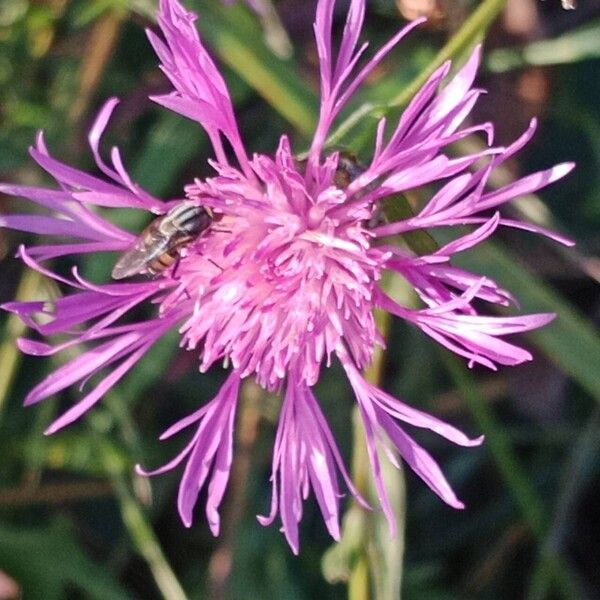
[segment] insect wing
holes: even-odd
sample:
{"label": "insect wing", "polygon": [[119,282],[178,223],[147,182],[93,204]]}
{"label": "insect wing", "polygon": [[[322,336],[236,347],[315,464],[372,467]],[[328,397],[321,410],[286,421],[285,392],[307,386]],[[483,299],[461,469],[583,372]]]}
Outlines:
{"label": "insect wing", "polygon": [[162,216],[155,219],[142,233],[133,247],[123,254],[113,268],[112,275],[113,279],[123,279],[143,272],[147,270],[155,271],[149,268],[155,260],[167,254],[171,254],[184,246],[208,228],[212,221],[212,215],[206,208],[189,203],[181,203]]}
{"label": "insect wing", "polygon": [[152,261],[170,249],[169,239],[159,239],[153,238],[152,243],[149,245],[145,235],[137,240],[136,244],[122,255],[115,265],[112,271],[112,275],[113,279],[123,279],[143,272]]}

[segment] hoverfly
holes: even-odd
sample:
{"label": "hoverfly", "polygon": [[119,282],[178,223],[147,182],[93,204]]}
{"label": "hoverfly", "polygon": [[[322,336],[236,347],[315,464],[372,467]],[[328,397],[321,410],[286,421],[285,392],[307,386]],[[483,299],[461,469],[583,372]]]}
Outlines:
{"label": "hoverfly", "polygon": [[183,202],[170,209],[167,213],[156,218],[142,231],[134,245],[119,258],[112,271],[112,278],[121,279],[147,272],[153,275],[162,272],[172,265],[180,256],[181,250],[206,230],[212,224],[213,214],[209,209],[189,202]]}

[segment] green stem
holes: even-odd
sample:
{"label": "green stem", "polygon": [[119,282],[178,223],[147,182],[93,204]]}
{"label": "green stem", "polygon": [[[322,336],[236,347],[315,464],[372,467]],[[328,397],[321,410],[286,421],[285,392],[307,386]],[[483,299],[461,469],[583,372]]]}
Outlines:
{"label": "green stem", "polygon": [[444,46],[426,68],[403,90],[390,102],[390,106],[405,107],[413,97],[421,88],[436,69],[448,60],[453,60],[460,56],[463,52],[485,36],[487,30],[506,5],[507,0],[484,0],[449,41]]}
{"label": "green stem", "polygon": [[[379,119],[386,116],[390,117],[392,112],[406,107],[436,69],[440,67],[447,60],[456,60],[479,40],[485,36],[486,31],[503,9],[507,0],[484,0],[460,28],[436,55],[426,68],[422,71],[388,103],[385,105],[366,103],[359,107],[346,118],[330,135],[327,141],[327,146],[331,147],[341,143],[343,139],[348,137],[349,132],[360,123],[370,117]],[[360,150],[356,146],[353,150]]]}
{"label": "green stem", "polygon": [[[357,537],[354,541],[353,553],[348,576],[348,600],[368,600],[371,596],[370,592],[372,588],[372,574],[369,567],[368,554],[368,547],[369,527],[362,526]],[[370,466],[365,442],[364,431],[358,410],[356,407],[353,412],[353,433],[351,467],[352,478],[358,491],[363,497],[368,499],[370,495]],[[363,521],[368,517],[361,511]]]}
{"label": "green stem", "polygon": [[[124,473],[132,468],[130,462],[124,464],[120,456],[115,455],[113,448],[102,443],[105,433],[101,430],[95,415],[91,415],[88,419],[101,454],[103,467],[112,484],[126,530],[138,554],[146,561],[155,582],[165,600],[188,600],[185,593],[162,550],[160,543],[140,502],[132,492],[130,484]],[[125,407],[126,403],[113,391],[108,398],[109,409],[117,422],[131,456],[139,455],[139,442],[135,428]]]}
{"label": "green stem", "polygon": [[165,600],[188,600],[186,595],[164,555],[159,542],[144,512],[130,491],[127,483],[122,473],[112,469],[111,476],[117,499],[119,503],[123,520],[130,537],[138,551],[147,563],[155,581]]}
{"label": "green stem", "polygon": [[366,557],[364,554],[357,558],[351,572],[348,584],[348,596],[349,600],[368,600],[370,597],[370,586],[369,565]]}
{"label": "green stem", "polygon": [[[374,586],[375,573],[369,559],[369,538],[374,533],[371,527],[364,527],[359,542],[356,547],[357,552],[351,565],[348,583],[348,600],[368,600],[371,596],[371,591]],[[352,477],[359,492],[367,499],[372,495],[370,464],[365,441],[365,435],[358,409],[355,408],[353,418]],[[365,370],[365,378],[373,384],[380,384],[383,377],[385,354],[382,348],[377,347],[371,365]],[[376,316],[377,327],[384,339],[388,337],[391,321],[390,313],[378,312]],[[404,528],[399,523],[399,532]],[[403,478],[403,473],[399,472],[398,476]]]}

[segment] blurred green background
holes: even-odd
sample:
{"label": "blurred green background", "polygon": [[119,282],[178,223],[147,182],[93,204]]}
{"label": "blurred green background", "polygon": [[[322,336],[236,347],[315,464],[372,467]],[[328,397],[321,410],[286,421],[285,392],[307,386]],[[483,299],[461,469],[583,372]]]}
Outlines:
{"label": "blurred green background", "polygon": [[[271,449],[278,412],[277,401],[248,385],[237,428],[236,465],[224,504],[222,536],[213,540],[205,523],[201,500],[194,528],[186,530],[179,521],[174,502],[180,472],[148,481],[134,475],[133,464],[162,465],[182,443],[157,441],[161,430],[212,397],[224,374],[198,375],[195,354],[178,352],[176,334],[162,341],[94,411],[51,439],[41,434],[52,418],[73,400],[73,390],[27,411],[20,406],[27,390],[66,358],[25,358],[16,349],[14,339],[25,332],[17,319],[0,314],[0,599],[308,598],[395,598],[419,599],[512,598],[600,598],[600,434],[600,337],[598,333],[600,262],[600,1],[581,0],[576,11],[564,11],[559,0],[486,0],[370,0],[364,37],[375,49],[409,18],[427,13],[429,24],[404,42],[370,80],[349,111],[410,98],[411,82],[438,60],[440,48],[460,61],[471,44],[485,33],[492,15],[506,5],[487,33],[480,84],[491,92],[480,102],[474,117],[496,122],[498,143],[507,143],[522,132],[533,115],[541,117],[535,140],[497,178],[496,183],[561,161],[575,160],[579,167],[569,178],[508,210],[564,231],[579,242],[571,251],[525,233],[505,232],[464,258],[465,266],[491,276],[516,294],[524,311],[556,311],[558,321],[523,341],[536,355],[534,363],[497,372],[472,370],[414,330],[393,321],[380,378],[385,389],[488,441],[479,449],[454,448],[430,434],[418,437],[438,460],[468,509],[457,513],[443,504],[410,473],[406,475],[406,533],[403,563],[403,541],[390,542],[379,515],[350,511],[345,541],[334,551],[312,498],[305,504],[299,557],[294,557],[276,527],[261,528],[254,516],[269,510]],[[110,95],[122,98],[103,146],[118,144],[134,179],[162,198],[178,196],[184,183],[208,173],[208,141],[198,126],[154,106],[146,97],[168,89],[142,29],[152,25],[152,0],[0,0],[0,180],[32,184],[47,182],[26,154],[37,130],[44,128],[51,153],[79,167],[93,169],[85,137],[97,109]],[[317,108],[317,62],[312,35],[314,2],[285,0],[275,3],[281,23],[272,14],[259,19],[243,5],[225,7],[213,0],[189,0],[185,5],[201,12],[200,29],[225,72],[248,149],[272,152],[282,131],[290,133],[297,151],[307,147]],[[0,301],[54,297],[62,291],[24,269],[12,256],[28,236],[0,229]],[[316,392],[350,462],[352,397],[337,367],[326,372]],[[340,138],[343,144],[362,154],[375,119],[370,112]],[[86,275],[97,282],[107,279],[115,256],[95,256],[79,262]],[[389,481],[400,517],[404,516],[402,479],[395,472]],[[130,213],[114,211],[111,218],[135,232],[144,226]],[[0,212],[12,212],[24,203],[3,197]],[[67,272],[72,262],[54,264],[58,272]],[[344,2],[340,2],[336,27],[342,25]]]}

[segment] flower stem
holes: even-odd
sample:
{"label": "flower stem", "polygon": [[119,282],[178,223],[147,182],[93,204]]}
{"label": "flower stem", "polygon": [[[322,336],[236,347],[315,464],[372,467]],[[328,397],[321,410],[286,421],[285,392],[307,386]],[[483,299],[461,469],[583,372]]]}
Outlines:
{"label": "flower stem", "polygon": [[[105,441],[106,435],[96,415],[91,415],[88,419],[98,446],[104,471],[110,479],[127,533],[137,552],[145,561],[164,600],[184,600],[188,598],[164,554],[162,548],[139,498],[139,493],[134,494],[126,473],[132,472],[130,461],[123,461],[120,454],[116,454],[113,446]],[[140,455],[140,441],[127,408],[127,404],[120,395],[113,391],[106,399],[110,413],[118,425],[119,431],[132,458]],[[138,478],[134,483],[148,484],[146,478]]]}
{"label": "flower stem", "polygon": [[[348,600],[367,600],[373,596],[381,597],[382,582],[386,577],[386,566],[378,558],[378,551],[389,545],[376,537],[380,535],[387,535],[386,531],[373,522],[372,515],[362,510],[364,522],[357,540],[348,578]],[[352,473],[353,480],[360,493],[369,500],[374,496],[369,460],[365,440],[365,434],[360,416],[357,408],[355,407],[353,417]],[[385,350],[378,346],[375,350],[373,361],[365,371],[365,378],[374,385],[382,384],[385,360]],[[391,320],[391,314],[378,311],[376,315],[377,327],[384,339],[388,337]],[[391,542],[400,546],[402,555],[404,523],[398,522],[398,538]],[[395,471],[393,476],[402,480],[400,487],[404,488],[403,471]],[[402,568],[398,563],[396,572],[401,572]],[[398,586],[401,578],[397,578]]]}
{"label": "flower stem", "polygon": [[348,596],[349,600],[367,600],[370,596],[370,585],[369,566],[365,554],[357,558],[351,572],[348,584]]}
{"label": "flower stem", "polygon": [[162,595],[165,600],[187,600],[187,597],[178,580],[166,559],[154,532],[144,512],[132,494],[122,472],[113,469],[111,476],[117,499],[119,503],[124,523],[132,541],[140,554],[145,560]]}
{"label": "flower stem", "polygon": [[345,118],[328,137],[326,145],[332,148],[349,140],[352,131],[352,151],[360,152],[362,140],[370,140],[372,136],[364,136],[357,141],[356,128],[365,122],[369,117],[373,118],[373,130],[377,119],[388,116],[407,106],[411,100],[426,82],[435,70],[448,60],[457,60],[478,41],[483,39],[488,28],[503,9],[507,0],[484,0],[460,28],[441,49],[427,66],[405,87],[390,101],[384,105],[370,102],[365,103],[359,107]]}
{"label": "flower stem", "polygon": [[465,22],[452,38],[448,41],[424,70],[388,104],[392,107],[404,107],[421,88],[434,71],[446,61],[458,57],[479,40],[483,39],[489,27],[504,8],[508,0],[484,0]]}

